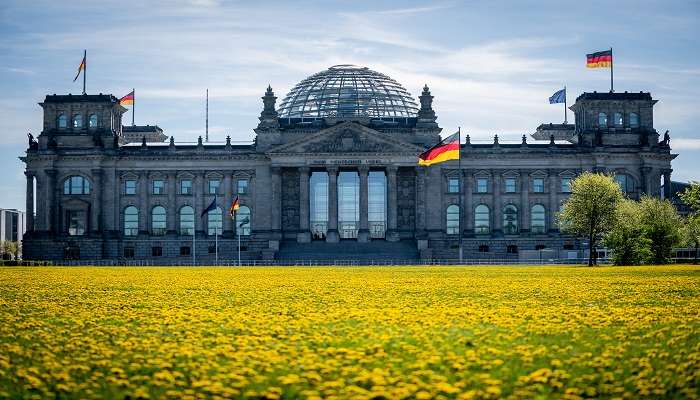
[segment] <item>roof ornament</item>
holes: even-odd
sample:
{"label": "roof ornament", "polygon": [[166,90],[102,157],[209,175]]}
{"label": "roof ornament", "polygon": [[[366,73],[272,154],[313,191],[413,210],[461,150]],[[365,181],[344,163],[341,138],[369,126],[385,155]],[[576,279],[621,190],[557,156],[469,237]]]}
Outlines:
{"label": "roof ornament", "polygon": [[435,113],[432,107],[433,97],[430,92],[429,87],[425,83],[423,90],[419,99],[421,105],[419,110],[417,114],[418,120],[416,126],[418,128],[438,129],[438,126],[436,122],[437,118]]}
{"label": "roof ornament", "polygon": [[550,136],[550,146],[554,146],[555,144],[555,138],[553,134],[551,135]]}
{"label": "roof ornament", "polygon": [[525,134],[522,135],[522,140],[521,145],[523,146],[527,146],[527,139]]}
{"label": "roof ornament", "polygon": [[226,140],[225,149],[227,150],[231,150],[231,140],[230,135],[227,135]]}
{"label": "roof ornament", "polygon": [[260,115],[259,122],[256,132],[270,130],[275,130],[279,128],[278,114],[275,108],[276,99],[277,99],[270,85],[269,84],[262,99],[263,101],[263,110]]}
{"label": "roof ornament", "polygon": [[497,134],[494,136],[494,140],[493,145],[495,146],[499,146],[499,139]]}
{"label": "roof ornament", "polygon": [[169,147],[172,151],[173,150],[175,149],[175,145],[174,136],[171,136],[169,142]]}

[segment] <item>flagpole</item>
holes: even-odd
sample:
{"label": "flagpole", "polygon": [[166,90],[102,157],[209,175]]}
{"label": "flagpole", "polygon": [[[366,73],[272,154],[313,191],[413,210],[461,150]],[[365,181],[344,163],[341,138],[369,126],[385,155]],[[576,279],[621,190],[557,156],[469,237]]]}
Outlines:
{"label": "flagpole", "polygon": [[83,80],[83,95],[87,94],[86,93],[86,77],[87,69],[86,52],[86,48],[84,51],[84,59]]}
{"label": "flagpole", "polygon": [[458,183],[459,187],[459,194],[458,198],[459,206],[458,232],[459,236],[459,263],[462,264],[463,262],[463,246],[462,219],[464,216],[464,211],[462,210],[462,206],[463,188],[462,181],[461,156],[461,127],[458,127],[458,167],[459,179]]}
{"label": "flagpole", "polygon": [[205,140],[208,144],[209,140],[208,129],[208,87],[206,90],[206,110],[205,115],[206,113],[205,122]]}
{"label": "flagpole", "polygon": [[613,50],[611,46],[610,51],[611,55],[610,62],[610,83],[611,87],[610,91],[613,92],[614,92],[613,79]]}
{"label": "flagpole", "polygon": [[238,238],[238,262],[239,268],[241,265],[241,231],[240,233],[241,228],[238,224],[235,217],[236,213],[234,210],[234,224],[236,227],[237,234]]}
{"label": "flagpole", "polygon": [[215,265],[219,266],[218,265],[218,228],[219,227],[215,228]]}
{"label": "flagpole", "polygon": [[566,126],[567,122],[567,111],[566,86],[564,86],[564,117],[565,115],[564,123]]}
{"label": "flagpole", "polygon": [[132,88],[133,103],[132,104],[132,126],[135,126],[135,88]]}

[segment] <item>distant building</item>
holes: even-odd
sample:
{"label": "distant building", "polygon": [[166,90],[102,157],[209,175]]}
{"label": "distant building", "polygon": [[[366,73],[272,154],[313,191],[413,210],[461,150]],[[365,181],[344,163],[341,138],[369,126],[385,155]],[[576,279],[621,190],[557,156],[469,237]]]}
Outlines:
{"label": "distant building", "polygon": [[[441,132],[429,87],[425,86],[417,101],[391,77],[362,67],[339,64],[311,76],[298,83],[277,107],[274,91],[268,86],[254,139],[251,144],[209,143],[184,144],[171,139],[165,144],[159,127],[121,127],[122,114],[126,111],[112,95],[50,95],[40,104],[44,112],[43,130],[36,140],[31,137],[26,156],[28,231],[24,244],[26,259],[108,259],[129,258],[184,262],[195,252],[200,262],[213,262],[217,241],[219,260],[236,258],[239,233],[245,259],[417,259],[456,259],[461,236],[466,259],[521,259],[533,257],[575,257],[586,245],[558,231],[556,214],[569,195],[571,180],[586,170],[611,173],[628,197],[637,199],[641,194],[661,195],[662,182],[670,183],[672,155],[668,133],[661,138],[654,127],[653,108],[657,101],[648,93],[582,93],[570,108],[575,113],[575,124],[540,125],[531,141],[524,135],[519,143],[505,143],[494,136],[493,143],[475,144],[466,135],[461,146],[461,163],[450,161],[428,167],[417,166],[417,155],[440,141]],[[228,206],[238,196],[241,205],[235,224],[227,214]],[[218,208],[201,217],[201,213],[215,198]],[[663,197],[670,198],[671,187],[665,184]]]}
{"label": "distant building", "polygon": [[26,224],[25,212],[14,209],[0,209],[0,241],[10,241],[14,242],[23,240]]}
{"label": "distant building", "polygon": [[[670,194],[671,192],[670,202],[675,206],[681,216],[687,216],[694,211],[692,208],[683,202],[680,196],[686,189],[690,187],[690,183],[674,181],[672,180]],[[662,192],[665,190],[662,186]]]}

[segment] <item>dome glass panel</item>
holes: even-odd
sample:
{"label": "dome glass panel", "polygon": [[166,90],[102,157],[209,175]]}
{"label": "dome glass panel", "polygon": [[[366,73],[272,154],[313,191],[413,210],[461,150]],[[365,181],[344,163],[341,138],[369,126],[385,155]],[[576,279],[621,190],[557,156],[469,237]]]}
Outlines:
{"label": "dome glass panel", "polygon": [[355,117],[384,118],[408,118],[415,117],[418,111],[417,104],[408,92],[396,81],[385,75],[367,68],[350,65],[336,65],[305,79],[295,86],[285,97],[278,108],[279,118],[332,118]]}

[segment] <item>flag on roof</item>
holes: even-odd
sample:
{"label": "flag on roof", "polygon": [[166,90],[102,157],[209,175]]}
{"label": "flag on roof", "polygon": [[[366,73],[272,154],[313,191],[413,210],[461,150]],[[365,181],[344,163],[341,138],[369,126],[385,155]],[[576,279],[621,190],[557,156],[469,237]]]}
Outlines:
{"label": "flag on roof", "polygon": [[612,65],[612,50],[607,50],[605,51],[596,52],[591,54],[587,54],[587,68],[610,68]]}
{"label": "flag on roof", "polygon": [[74,83],[77,80],[81,73],[82,72],[85,70],[86,66],[86,54],[84,54],[84,56],[79,66],[78,71],[74,79]]}
{"label": "flag on roof", "polygon": [[549,102],[550,104],[561,103],[565,103],[566,99],[566,88],[565,88],[556,92],[550,97],[549,98]]}
{"label": "flag on roof", "polygon": [[438,163],[450,160],[457,160],[460,156],[460,152],[459,133],[455,133],[419,155],[418,165],[429,166]]}
{"label": "flag on roof", "polygon": [[132,105],[134,104],[135,96],[135,92],[133,89],[130,93],[122,97],[119,101],[120,105]]}

